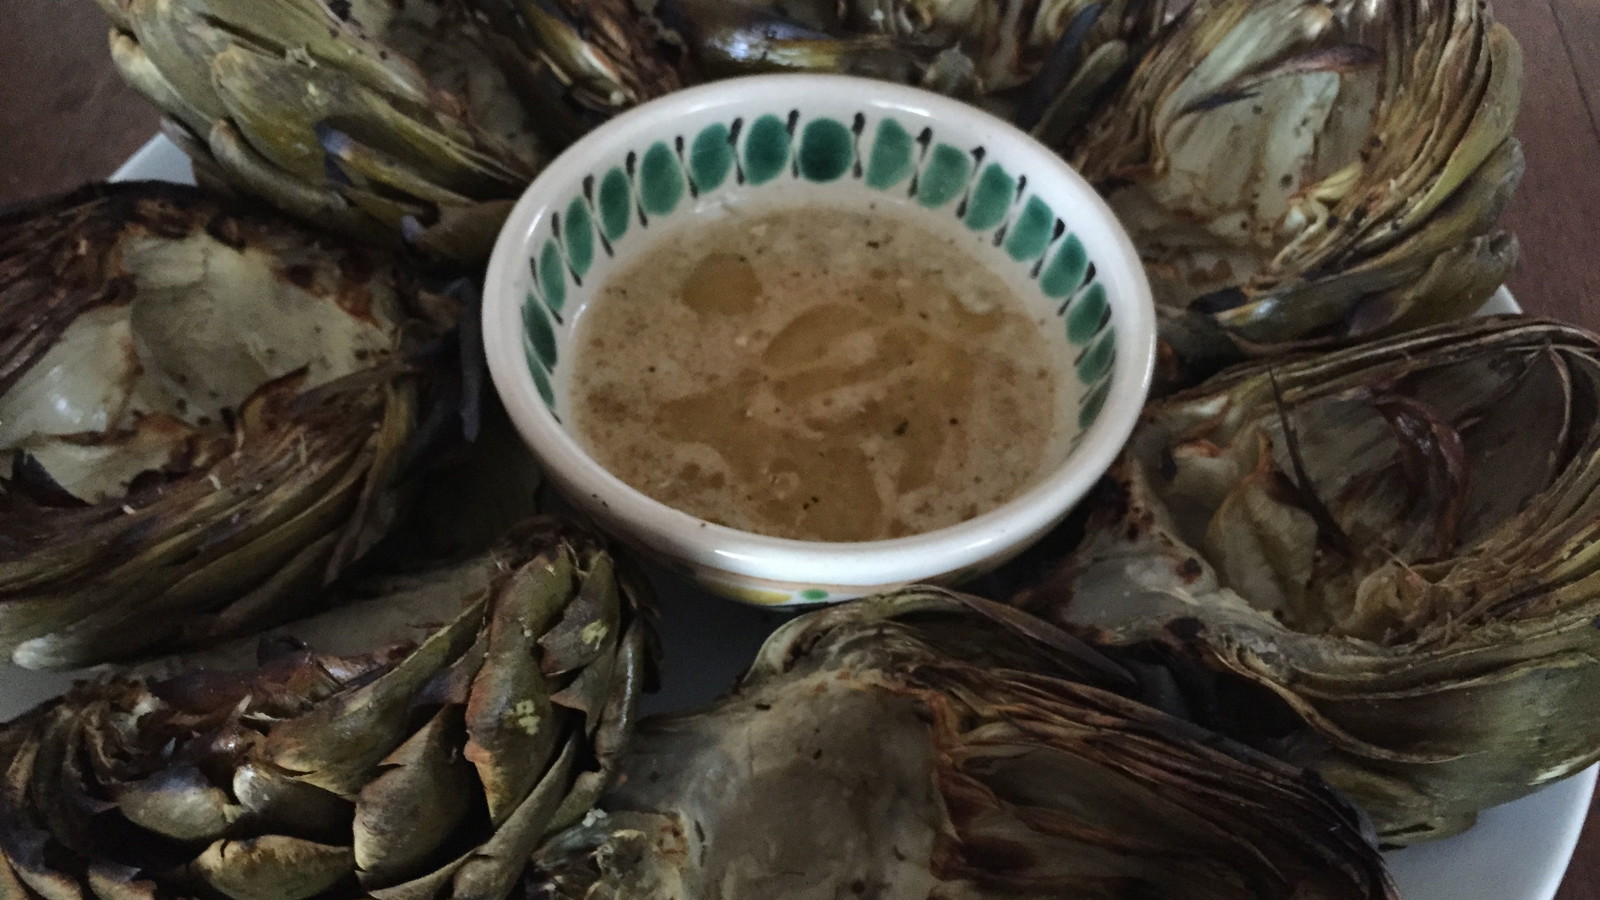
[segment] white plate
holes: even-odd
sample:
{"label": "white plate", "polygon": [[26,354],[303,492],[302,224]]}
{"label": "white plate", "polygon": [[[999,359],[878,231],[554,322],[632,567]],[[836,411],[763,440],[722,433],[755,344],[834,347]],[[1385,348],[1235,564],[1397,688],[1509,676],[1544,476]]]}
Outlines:
{"label": "white plate", "polygon": [[[1565,871],[1585,818],[1596,783],[1595,767],[1517,801],[1486,811],[1475,828],[1454,838],[1389,854],[1388,861],[1403,900],[1552,900]],[[654,579],[661,595],[665,690],[646,701],[647,712],[691,707],[705,702],[725,689],[752,658],[767,633],[788,615],[710,598],[670,575],[658,574]],[[0,721],[9,718],[70,685],[72,674],[35,672],[0,665]],[[138,152],[112,178],[190,181],[191,175],[185,156],[166,140],[158,137]],[[1511,312],[1518,308],[1503,288],[1484,312]]]}

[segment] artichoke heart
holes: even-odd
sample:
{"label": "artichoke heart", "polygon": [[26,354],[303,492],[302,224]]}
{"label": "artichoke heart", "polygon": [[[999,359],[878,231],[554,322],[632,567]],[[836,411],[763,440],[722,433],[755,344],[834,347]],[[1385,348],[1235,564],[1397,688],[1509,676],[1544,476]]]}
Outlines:
{"label": "artichoke heart", "polygon": [[1502,317],[1442,325],[1332,353],[1240,367],[1150,406],[1092,513],[1087,536],[1056,573],[1019,597],[1019,603],[1103,645],[1152,647],[1181,659],[1201,690],[1216,695],[1224,732],[1318,772],[1370,813],[1386,843],[1400,845],[1447,836],[1471,826],[1479,810],[1516,798],[1600,760],[1600,722],[1592,713],[1600,681],[1600,400],[1600,339],[1574,327],[1523,317]]}
{"label": "artichoke heart", "polygon": [[235,214],[192,188],[147,183],[98,186],[6,213],[0,224],[0,412],[0,648],[28,667],[66,667],[130,657],[163,645],[203,641],[286,618],[383,535],[395,517],[399,470],[414,436],[419,375],[407,367],[407,348],[445,324],[416,318],[425,305],[413,273],[382,253],[341,246],[278,220]]}
{"label": "artichoke heart", "polygon": [[[1510,271],[1516,246],[1494,226],[1523,170],[1521,152],[1511,133],[1520,98],[1521,58],[1517,43],[1478,0],[1199,0],[1161,34],[1118,93],[1100,111],[1068,156],[1104,193],[1140,249],[1159,302],[1172,318],[1198,317],[1231,341],[1234,351],[1255,355],[1294,346],[1329,345],[1466,316],[1482,305]],[[1178,357],[1196,357],[1200,346],[1176,323],[1168,332]]]}
{"label": "artichoke heart", "polygon": [[1111,690],[1136,684],[1121,666],[1037,622],[1008,627],[973,610],[992,605],[930,589],[913,589],[802,616],[774,632],[736,692],[706,710],[646,721],[600,814],[546,843],[530,876],[534,897],[823,900],[856,896],[893,900],[1007,898],[1391,898],[1395,896],[1357,812],[1314,778]]}
{"label": "artichoke heart", "polygon": [[238,900],[505,898],[516,884],[541,837],[579,821],[610,780],[631,733],[635,707],[654,665],[637,591],[593,538],[545,520],[521,524],[495,551],[469,561],[387,584],[382,594],[240,643],[106,674],[0,728],[0,894],[9,897],[226,897]]}

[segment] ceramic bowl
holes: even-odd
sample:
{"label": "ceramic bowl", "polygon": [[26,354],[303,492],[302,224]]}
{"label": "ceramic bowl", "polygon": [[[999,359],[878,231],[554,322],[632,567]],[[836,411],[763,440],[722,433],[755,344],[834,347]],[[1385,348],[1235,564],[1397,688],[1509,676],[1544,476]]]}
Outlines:
{"label": "ceramic bowl", "polygon": [[[498,238],[486,279],[482,327],[492,379],[512,419],[557,488],[608,532],[718,594],[776,606],[841,600],[912,582],[954,583],[997,566],[1023,550],[1062,518],[1108,467],[1130,433],[1149,388],[1156,329],[1150,291],[1133,247],[1104,202],[1060,158],[1012,126],[968,105],[917,89],[843,76],[773,75],[728,80],[671,94],[612,119],[562,153],[526,190]],[[957,525],[908,537],[859,543],[806,542],[756,535],[704,521],[646,497],[600,467],[566,428],[574,330],[598,284],[675,228],[692,227],[699,217],[761,214],[787,206],[820,204],[860,209],[890,206],[921,224],[961,235],[975,257],[1008,280],[1044,327],[1065,379],[1058,392],[1071,443],[1064,460],[1013,501]]]}

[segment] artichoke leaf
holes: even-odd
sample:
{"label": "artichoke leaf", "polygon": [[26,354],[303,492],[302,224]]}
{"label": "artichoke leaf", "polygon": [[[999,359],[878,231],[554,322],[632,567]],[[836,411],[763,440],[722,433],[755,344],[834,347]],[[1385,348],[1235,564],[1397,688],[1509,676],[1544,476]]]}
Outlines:
{"label": "artichoke leaf", "polygon": [[322,222],[375,242],[392,239],[377,220],[358,209],[336,189],[288,177],[247,143],[237,127],[226,119],[216,121],[209,132],[206,145],[215,164],[226,179],[254,195],[265,198],[283,210],[302,219]]}
{"label": "artichoke leaf", "polygon": [[499,589],[509,600],[497,604],[489,624],[486,659],[473,681],[466,707],[468,739],[463,754],[475,767],[486,791],[491,819],[499,826],[519,806],[554,751],[561,728],[538,658],[527,649],[528,636],[542,635],[570,597],[574,584],[573,562],[566,554],[541,559],[511,575]]}
{"label": "artichoke leaf", "polygon": [[585,731],[592,737],[596,727],[616,685],[617,641],[612,639],[606,647],[607,655],[579,671],[570,683],[550,695],[551,706],[579,711],[584,714]]}
{"label": "artichoke leaf", "polygon": [[384,135],[391,153],[407,155],[419,178],[440,179],[443,186],[459,193],[491,191],[518,179],[531,179],[532,170],[512,171],[490,156],[469,146],[467,134],[451,134],[447,120],[430,115],[418,120],[418,110],[401,110],[357,83],[335,77],[313,80],[302,63],[235,47],[217,56],[213,63],[218,90],[242,134],[268,162],[302,180],[320,181],[325,171],[326,152],[317,134],[325,124],[360,138],[362,134]]}
{"label": "artichoke leaf", "polygon": [[189,158],[196,185],[220,197],[238,197],[240,192],[223,177],[222,170],[205,137],[214,126],[196,130],[170,116],[163,116],[158,125],[158,133],[171,142]]}
{"label": "artichoke leaf", "polygon": [[[1510,138],[1519,105],[1522,68],[1520,47],[1504,26],[1495,25],[1486,32],[1487,46],[1481,55],[1487,70],[1481,101],[1460,103],[1459,110],[1470,111],[1471,117],[1463,135],[1455,139],[1443,168],[1431,176],[1428,189],[1418,196],[1410,197],[1405,209],[1393,216],[1389,232],[1407,232],[1441,205]],[[1432,147],[1423,147],[1420,158],[1427,158],[1438,152]],[[1363,250],[1371,249],[1363,241],[1356,245]]]}
{"label": "artichoke leaf", "polygon": [[[510,199],[475,203],[469,206],[443,208],[437,211],[432,221],[425,225],[408,219],[418,230],[414,232],[406,228],[407,240],[419,250],[444,258],[480,258],[491,250],[498,235],[515,203]],[[370,195],[358,194],[352,198],[365,208]]]}
{"label": "artichoke leaf", "polygon": [[182,841],[212,841],[221,837],[241,812],[241,808],[232,802],[224,791],[211,784],[200,771],[192,766],[175,766],[156,773],[140,781],[128,783],[117,792],[116,807],[129,821],[144,829]]}
{"label": "artichoke leaf", "polygon": [[324,152],[324,167],[336,167],[342,179],[349,182],[351,191],[382,196],[396,194],[417,198],[419,209],[426,203],[443,207],[461,207],[473,205],[474,201],[468,196],[432,182],[426,177],[409,169],[406,162],[381,150],[367,146],[332,126],[324,124],[316,127],[320,145]]}
{"label": "artichoke leaf", "polygon": [[[453,877],[452,896],[466,900],[492,900],[506,895],[514,885],[523,867],[541,840],[562,823],[555,818],[570,790],[579,737],[575,735],[568,739],[550,763],[547,771],[506,819],[493,838],[465,858]],[[377,900],[391,900],[380,896]]]}
{"label": "artichoke leaf", "polygon": [[[1548,509],[1548,501],[1563,497],[1568,490],[1578,492],[1569,496],[1583,496],[1582,486],[1575,482],[1578,471],[1569,467],[1568,446],[1579,423],[1574,421],[1575,379],[1583,376],[1570,368],[1562,355],[1535,350],[1520,354],[1510,354],[1492,364],[1512,370],[1502,389],[1476,401],[1485,410],[1501,404],[1527,412],[1516,420],[1486,415],[1461,435],[1468,452],[1484,468],[1495,472],[1498,485],[1493,491],[1481,487],[1471,492],[1462,515],[1463,526],[1469,539],[1492,532],[1494,524],[1522,515],[1533,521],[1571,515],[1571,509]],[[1466,387],[1479,379],[1470,367],[1459,381]],[[1558,485],[1558,492],[1549,497],[1540,497],[1544,485]],[[1600,387],[1599,372],[1591,372],[1589,378],[1594,387]],[[1535,499],[1545,501],[1527,509]]]}
{"label": "artichoke leaf", "polygon": [[[155,882],[138,877],[141,873],[137,868],[111,863],[96,863],[89,868],[87,881],[96,900],[157,900]],[[0,887],[0,897],[7,896]],[[0,859],[0,867],[4,864]]]}
{"label": "artichoke leaf", "polygon": [[352,814],[350,801],[335,794],[302,781],[267,763],[253,760],[240,765],[233,775],[231,789],[252,826],[311,839],[321,843],[335,843],[343,837],[342,823],[349,821]]}
{"label": "artichoke leaf", "polygon": [[265,759],[310,784],[345,797],[355,796],[370,777],[373,769],[402,743],[407,725],[406,714],[411,696],[448,661],[462,654],[475,638],[479,607],[475,606],[432,634],[418,649],[371,684],[339,696],[302,716],[277,723],[269,732],[263,750]]}
{"label": "artichoke leaf", "polygon": [[551,828],[545,824],[558,807],[571,774],[575,744],[568,742],[554,758],[549,770],[508,815],[492,839],[481,847],[461,856],[421,878],[402,884],[368,891],[377,900],[419,900],[436,896],[449,884],[451,896],[458,899],[503,897],[510,889],[528,857]]}
{"label": "artichoke leaf", "polygon": [[548,828],[551,832],[574,825],[591,811],[604,792],[616,779],[623,757],[638,723],[638,705],[642,691],[646,661],[650,657],[645,630],[637,624],[630,628],[613,669],[612,692],[604,707],[588,719],[586,727],[599,768],[579,772],[574,779],[568,794],[551,818]]}
{"label": "artichoke leaf", "polygon": [[1273,609],[1296,610],[1303,606],[1305,590],[1309,584],[1318,542],[1318,524],[1311,514],[1283,499],[1295,490],[1277,468],[1269,449],[1263,448],[1256,471],[1241,479],[1221,502],[1205,533],[1204,547],[1226,580]]}
{"label": "artichoke leaf", "polygon": [[39,738],[25,740],[13,750],[0,789],[0,844],[0,852],[11,874],[29,889],[47,900],[83,900],[82,891],[67,874],[51,868],[47,860],[46,850],[51,839],[49,833],[30,812],[36,798],[30,797],[29,786],[34,765],[40,750]]}
{"label": "artichoke leaf", "polygon": [[613,564],[609,556],[598,556],[591,560],[584,560],[587,576],[576,597],[562,610],[561,617],[540,637],[541,671],[547,676],[553,677],[569,673],[594,661],[616,646],[619,635],[622,613],[621,590],[612,570]]}
{"label": "artichoke leaf", "polygon": [[[355,528],[344,530],[326,565],[325,579],[331,582],[343,568],[353,564],[370,550],[385,536],[388,529],[377,523],[394,521],[397,502],[393,494],[393,484],[382,478],[368,478],[356,502]],[[386,413],[368,444],[371,453],[370,462],[373,471],[389,473],[402,471],[409,458],[411,443],[408,438],[418,426],[418,404],[414,393],[389,382],[383,386]]]}
{"label": "artichoke leaf", "polygon": [[[1329,276],[1334,284],[1342,277],[1363,278],[1362,273],[1375,273],[1387,270],[1403,271],[1420,263],[1407,261],[1447,252],[1458,246],[1463,239],[1487,233],[1507,204],[1525,168],[1520,143],[1509,138],[1433,213],[1434,221],[1428,229],[1412,232],[1386,229],[1389,239],[1384,248],[1375,248],[1376,255],[1354,267],[1343,276]],[[1318,267],[1332,270],[1349,266],[1350,252],[1340,250],[1336,241],[1326,239],[1324,247],[1312,249],[1291,245],[1279,255],[1286,259],[1300,254],[1307,263],[1315,262],[1317,253],[1340,253],[1343,258],[1336,257],[1317,263]]]}
{"label": "artichoke leaf", "polygon": [[[329,584],[329,559],[335,556],[336,546],[342,538],[337,534],[325,534],[308,543],[281,564],[253,589],[214,611],[191,619],[182,630],[182,642],[198,646],[211,644],[229,635],[247,632],[250,622],[267,621],[296,613],[303,608],[312,606],[311,602],[292,605],[282,601],[285,596],[312,597]],[[284,537],[291,533],[290,527],[279,530]],[[279,534],[269,539],[277,543]],[[187,579],[183,586],[187,587],[191,584]]]}
{"label": "artichoke leaf", "polygon": [[163,79],[192,108],[199,111],[210,121],[225,116],[226,110],[213,85],[208,60],[232,44],[231,35],[207,22],[191,0],[114,0],[122,5],[128,23],[122,30],[135,36],[146,59],[162,73]]}
{"label": "artichoke leaf", "polygon": [[1349,322],[1349,333],[1366,337],[1385,336],[1469,316],[1480,307],[1479,298],[1498,289],[1513,271],[1519,250],[1517,242],[1507,234],[1498,232],[1473,239],[1440,253],[1409,283],[1365,299],[1355,310]]}
{"label": "artichoke leaf", "polygon": [[127,32],[113,30],[110,35],[110,50],[112,59],[123,79],[142,93],[167,116],[181,123],[187,129],[202,133],[209,130],[212,117],[208,112],[192,104],[178,88],[169,81],[159,66],[149,59],[140,43]]}
{"label": "artichoke leaf", "polygon": [[652,677],[651,663],[653,652],[650,646],[651,636],[644,624],[636,622],[628,627],[619,647],[619,657],[613,669],[611,694],[598,714],[599,724],[591,728],[596,757],[607,772],[613,768],[635,729],[640,698],[649,690],[647,683]]}
{"label": "artichoke leaf", "polygon": [[[1516,257],[1516,245],[1500,233],[1484,234],[1505,206],[1524,169],[1520,147],[1514,140],[1505,142],[1469,183],[1463,186],[1437,214],[1431,227],[1371,258],[1352,264],[1347,260],[1339,272],[1312,281],[1287,284],[1270,295],[1218,314],[1216,319],[1234,331],[1246,345],[1262,350],[1268,345],[1251,343],[1270,333],[1274,319],[1292,315],[1302,333],[1316,336],[1346,316],[1348,321],[1342,336],[1366,336],[1404,330],[1404,323],[1420,326],[1464,317],[1481,306],[1481,298],[1502,283]],[[1363,297],[1352,310],[1347,301],[1352,293]],[[1450,266],[1467,266],[1462,272]]]}
{"label": "artichoke leaf", "polygon": [[[52,437],[82,443],[86,435],[104,431],[122,419],[133,401],[140,362],[132,347],[131,318],[125,308],[101,307],[89,309],[65,327],[34,365],[12,375],[0,405],[0,441],[12,448],[31,438],[37,446]],[[73,479],[58,477],[54,479],[70,491]],[[143,430],[137,421],[132,428]]]}
{"label": "artichoke leaf", "polygon": [[141,273],[140,294],[130,305],[132,338],[148,370],[138,387],[140,399],[169,414],[214,417],[224,408],[241,405],[265,384],[304,370],[304,389],[309,390],[369,369],[372,363],[390,359],[402,312],[387,273],[375,272],[370,282],[351,274],[376,262],[359,248],[313,249],[293,240],[271,239],[238,249],[207,235],[183,242],[134,235],[121,245],[122,265]]}
{"label": "artichoke leaf", "polygon": [[474,782],[470,771],[457,751],[463,740],[459,708],[446,708],[439,712],[381,763],[386,770],[362,789],[355,811],[353,848],[363,888],[372,889],[408,880],[464,818]]}
{"label": "artichoke leaf", "polygon": [[348,72],[370,88],[418,104],[427,104],[430,92],[425,79],[415,66],[397,54],[387,53],[368,35],[382,35],[397,17],[395,7],[418,7],[422,4],[408,3],[388,6],[369,3],[349,6],[347,15],[339,16],[322,0],[293,0],[265,5],[242,0],[177,0],[176,5],[196,9],[212,26],[231,34],[239,45],[270,49],[285,55],[301,54],[330,68]]}
{"label": "artichoke leaf", "polygon": [[212,844],[193,861],[193,867],[206,883],[234,900],[305,900],[329,890],[354,873],[353,853],[349,848],[332,846],[280,835],[265,835],[259,837],[236,840],[223,839]]}
{"label": "artichoke leaf", "polygon": [[103,810],[104,803],[88,803],[83,789],[71,783],[70,778],[75,765],[69,767],[67,747],[72,743],[78,730],[78,723],[58,713],[45,718],[41,739],[28,761],[29,768],[26,772],[12,771],[19,779],[26,778],[25,794],[37,812],[39,824],[47,829],[52,842],[71,849],[82,847],[89,835],[92,814]]}

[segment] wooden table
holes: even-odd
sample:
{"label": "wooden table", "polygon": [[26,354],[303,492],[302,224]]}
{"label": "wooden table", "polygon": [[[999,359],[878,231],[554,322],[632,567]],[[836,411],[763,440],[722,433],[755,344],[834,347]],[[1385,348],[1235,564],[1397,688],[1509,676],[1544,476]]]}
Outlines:
{"label": "wooden table", "polygon": [[[1497,0],[1496,13],[1522,41],[1526,75],[1518,132],[1526,149],[1529,170],[1506,220],[1522,242],[1522,261],[1510,285],[1525,309],[1600,328],[1600,231],[1590,220],[1600,213],[1600,0]],[[122,85],[108,61],[104,20],[91,0],[0,0],[0,205],[104,177],[154,133],[158,119],[143,100]],[[1594,811],[1557,900],[1600,900],[1600,814]]]}

